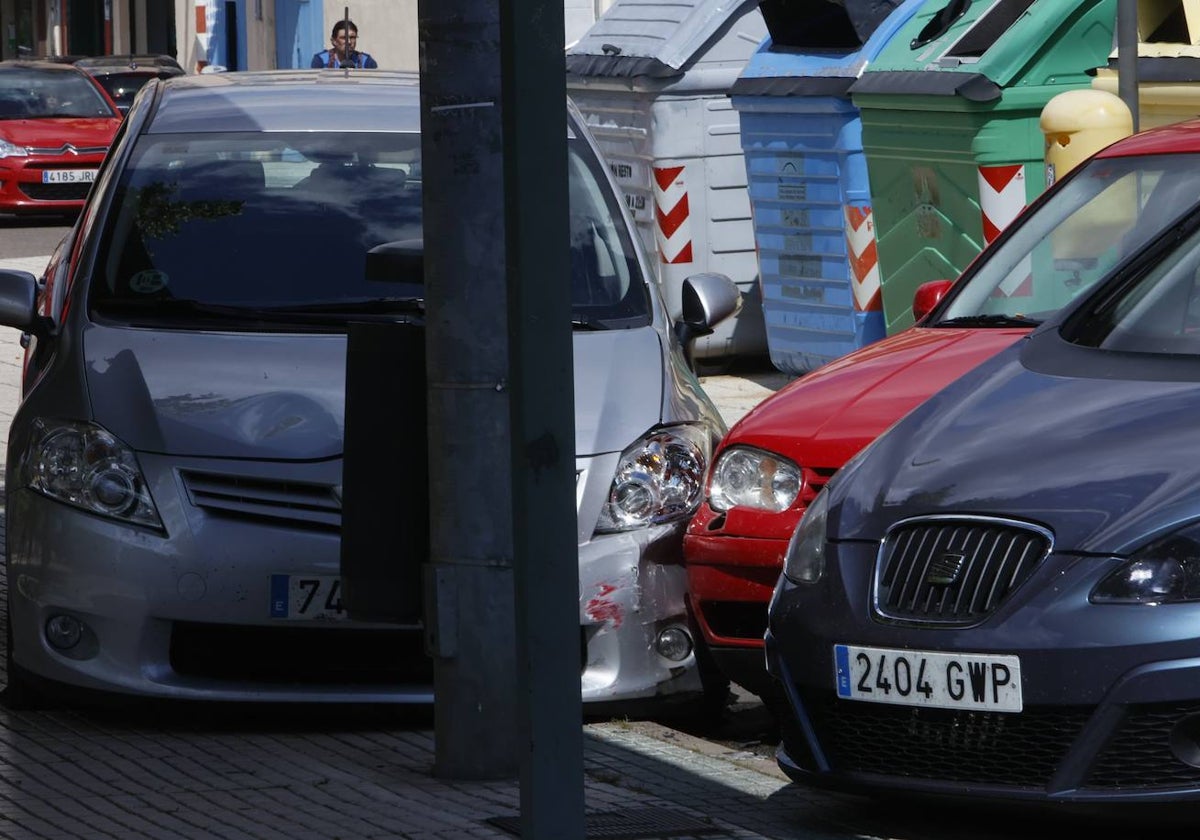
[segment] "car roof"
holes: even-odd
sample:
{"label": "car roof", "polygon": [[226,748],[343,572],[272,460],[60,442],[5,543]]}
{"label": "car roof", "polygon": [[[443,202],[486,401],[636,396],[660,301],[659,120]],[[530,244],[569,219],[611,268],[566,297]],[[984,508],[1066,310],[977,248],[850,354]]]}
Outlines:
{"label": "car roof", "polygon": [[417,73],[385,70],[304,69],[255,72],[230,72],[177,76],[161,82],[159,102],[147,128],[147,133],[195,133],[241,131],[308,131],[344,125],[355,131],[418,131],[420,125],[419,78]]}
{"label": "car roof", "polygon": [[1097,158],[1180,153],[1193,153],[1200,152],[1200,119],[1192,119],[1182,122],[1148,129],[1117,141],[1096,154]]}
{"label": "car roof", "polygon": [[23,69],[30,69],[47,72],[63,72],[87,75],[70,63],[39,59],[11,60],[0,61],[0,71]]}
{"label": "car roof", "polygon": [[117,68],[134,69],[138,68],[155,69],[169,68],[183,72],[183,69],[175,59],[166,55],[144,54],[126,54],[118,55],[94,56],[78,58],[74,61],[75,65],[84,69],[102,69]]}

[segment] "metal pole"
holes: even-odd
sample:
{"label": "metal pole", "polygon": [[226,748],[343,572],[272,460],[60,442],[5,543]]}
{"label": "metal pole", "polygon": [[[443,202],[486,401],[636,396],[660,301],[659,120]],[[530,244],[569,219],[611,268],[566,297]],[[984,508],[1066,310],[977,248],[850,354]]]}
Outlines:
{"label": "metal pole", "polygon": [[583,796],[577,548],[574,501],[574,437],[567,222],[564,27],[562,0],[419,0],[427,323],[432,561],[426,577],[426,620],[435,669],[435,775],[454,778],[506,778],[521,770],[522,837],[564,840],[583,838]]}
{"label": "metal pole", "polygon": [[434,661],[435,713],[435,775],[461,779],[514,778],[518,771],[511,476],[503,150],[500,117],[500,30],[497,4],[488,0],[419,0],[418,8],[421,78],[422,159],[430,475],[430,519],[431,563],[426,575],[427,644]]}
{"label": "metal pole", "polygon": [[583,840],[584,828],[582,707],[580,696],[579,576],[575,489],[575,451],[567,173],[564,8],[562,0],[502,0],[501,5],[502,86],[509,308],[510,367],[512,388],[512,438],[519,720],[521,736],[521,799],[522,837],[528,840]]}
{"label": "metal pole", "polygon": [[1118,95],[1129,108],[1132,115],[1132,126],[1134,134],[1139,131],[1138,47],[1139,43],[1138,26],[1138,0],[1118,0],[1117,27],[1118,57]]}

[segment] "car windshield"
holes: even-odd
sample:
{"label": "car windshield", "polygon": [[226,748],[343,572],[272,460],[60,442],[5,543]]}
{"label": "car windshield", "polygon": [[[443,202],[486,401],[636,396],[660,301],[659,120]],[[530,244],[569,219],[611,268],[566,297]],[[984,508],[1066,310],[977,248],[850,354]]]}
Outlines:
{"label": "car windshield", "polygon": [[1200,199],[1200,174],[1191,155],[1151,155],[1091,160],[1034,211],[1006,239],[990,247],[960,282],[962,287],[938,320],[937,326],[1038,323],[1108,275],[1186,212]]}
{"label": "car windshield", "polygon": [[[93,314],[184,328],[199,320],[226,320],[232,328],[274,318],[283,324],[314,318],[335,323],[357,315],[415,311],[423,298],[421,158],[419,133],[250,132],[146,135],[140,138],[118,186],[114,213],[102,240],[89,298]],[[580,138],[568,143],[573,317],[581,329],[626,328],[650,323],[649,298],[634,247],[601,167]]]}
{"label": "car windshield", "polygon": [[164,79],[179,74],[164,70],[156,74],[144,71],[138,72],[110,72],[103,70],[97,70],[94,77],[106,90],[121,110],[127,110],[131,104],[137,92],[152,78],[160,78]]}
{"label": "car windshield", "polygon": [[113,110],[93,84],[84,76],[78,73],[28,68],[10,68],[0,72],[0,119],[59,118],[80,118],[113,117]]}

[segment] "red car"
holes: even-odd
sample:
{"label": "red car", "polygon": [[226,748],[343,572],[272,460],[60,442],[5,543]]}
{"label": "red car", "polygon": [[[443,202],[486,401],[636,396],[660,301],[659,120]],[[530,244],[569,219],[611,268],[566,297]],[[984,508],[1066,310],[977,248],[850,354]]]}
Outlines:
{"label": "red car", "polygon": [[729,679],[770,700],[772,684],[764,670],[762,649],[768,605],[789,539],[807,504],[838,469],[909,410],[965,372],[1021,338],[1041,320],[1136,255],[1159,234],[1170,235],[1171,223],[1200,199],[1200,120],[1141,133],[1117,142],[1079,166],[1036,201],[955,281],[934,281],[917,289],[913,307],[917,325],[856,351],[798,379],[765,400],[729,430],[716,452],[704,502],[691,521],[685,537],[690,608],[717,666]]}
{"label": "red car", "polygon": [[50,212],[67,213],[79,211],[123,117],[104,89],[87,74],[73,66],[48,62],[0,61],[0,213]]}

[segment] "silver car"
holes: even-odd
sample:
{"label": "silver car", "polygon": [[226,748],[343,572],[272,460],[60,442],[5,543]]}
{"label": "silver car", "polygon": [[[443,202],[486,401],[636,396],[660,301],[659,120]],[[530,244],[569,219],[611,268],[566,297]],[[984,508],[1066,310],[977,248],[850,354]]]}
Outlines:
{"label": "silver car", "polygon": [[[11,429],[7,466],[8,522],[9,703],[29,702],[47,690],[70,697],[79,690],[180,699],[425,703],[433,698],[421,623],[364,622],[350,618],[339,599],[348,321],[378,318],[421,324],[421,272],[401,282],[377,282],[378,257],[422,240],[422,189],[418,86],[411,74],[304,71],[183,77],[150,84],[138,96],[77,224],[55,253],[41,282],[25,272],[0,271],[0,323],[29,333],[23,401]],[[570,108],[568,142],[576,396],[582,697],[587,704],[701,696],[703,686],[685,607],[681,531],[701,497],[708,459],[725,426],[686,364],[678,335],[704,330],[736,310],[737,293],[728,277],[698,275],[689,286],[695,313],[682,331],[670,324],[630,219],[586,129]]]}

